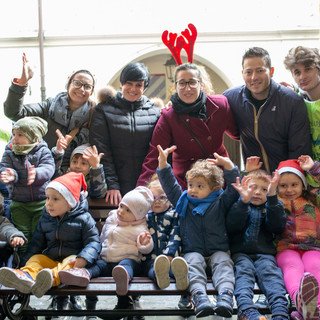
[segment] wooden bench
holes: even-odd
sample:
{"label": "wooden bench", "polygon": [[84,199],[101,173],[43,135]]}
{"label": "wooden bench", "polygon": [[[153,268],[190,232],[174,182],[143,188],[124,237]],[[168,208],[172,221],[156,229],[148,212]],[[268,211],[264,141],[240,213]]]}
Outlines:
{"label": "wooden bench", "polygon": [[[151,309],[145,308],[141,309],[127,310],[100,309],[94,310],[53,310],[29,307],[30,295],[25,295],[20,293],[14,289],[2,287],[0,289],[0,301],[3,314],[13,320],[24,319],[28,317],[45,316],[43,317],[58,316],[86,316],[111,317],[117,317],[144,316],[181,316],[186,317],[194,315],[193,310],[174,309],[162,308],[160,303],[158,309]],[[116,296],[115,283],[112,277],[100,277],[91,280],[87,288],[61,285],[53,288],[48,291],[46,295],[64,296],[67,295],[104,296]],[[167,296],[188,294],[186,291],[182,291],[177,289],[173,279],[167,289],[159,289],[153,281],[145,277],[136,277],[130,282],[128,294],[134,296],[160,296],[159,301]],[[216,291],[213,287],[211,279],[207,281],[207,295],[217,295]],[[270,309],[260,309],[261,314],[270,314]],[[254,294],[261,294],[261,289],[255,289]],[[237,315],[237,308],[235,307],[232,314]]]}
{"label": "wooden bench", "polygon": [[[107,317],[111,318],[116,317],[147,316],[181,316],[186,317],[194,315],[193,310],[186,310],[174,308],[162,308],[160,303],[158,309],[148,309],[148,308],[129,310],[114,309],[82,310],[53,310],[37,308],[30,308],[29,304],[30,300],[30,295],[22,294],[11,288],[2,287],[0,289],[0,301],[1,313],[10,319],[17,320],[42,316],[48,317],[55,316],[90,316]],[[46,295],[64,296],[69,295],[100,296],[116,296],[115,283],[112,277],[99,277],[91,280],[87,288],[61,285],[53,288],[48,291]],[[176,288],[175,281],[171,280],[169,287],[165,289],[159,289],[153,281],[145,277],[136,277],[130,282],[128,294],[134,296],[158,296],[162,298],[165,296],[179,296],[188,293],[185,291],[181,291]],[[108,204],[102,199],[96,199],[94,200],[88,199],[90,212],[95,220],[100,231],[104,222],[107,217],[110,210],[115,208]],[[208,295],[218,295],[212,284],[212,280],[208,280],[207,289]],[[270,314],[270,309],[260,309],[262,314]],[[254,289],[254,294],[262,294],[259,288]],[[233,311],[233,314],[237,314],[236,306]]]}

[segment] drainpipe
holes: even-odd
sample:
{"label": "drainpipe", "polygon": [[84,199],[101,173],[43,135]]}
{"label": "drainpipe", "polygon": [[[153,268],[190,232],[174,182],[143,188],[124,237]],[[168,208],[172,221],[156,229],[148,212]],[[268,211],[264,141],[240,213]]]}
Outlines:
{"label": "drainpipe", "polygon": [[40,70],[41,88],[40,86],[41,94],[41,101],[44,102],[46,98],[45,76],[44,73],[44,62],[43,43],[43,34],[42,15],[42,0],[38,0],[38,14],[39,26],[38,37],[39,41],[40,59]]}

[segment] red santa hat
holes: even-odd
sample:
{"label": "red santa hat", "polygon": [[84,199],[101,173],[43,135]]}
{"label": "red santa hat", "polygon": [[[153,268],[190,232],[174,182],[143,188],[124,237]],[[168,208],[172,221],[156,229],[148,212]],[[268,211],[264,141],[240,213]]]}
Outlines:
{"label": "red santa hat", "polygon": [[82,188],[85,193],[87,189],[87,185],[83,174],[76,172],[70,172],[57,178],[50,182],[46,188],[51,188],[57,190],[65,199],[73,209],[79,201]]}
{"label": "red santa hat", "polygon": [[290,172],[296,174],[301,179],[303,183],[305,188],[307,189],[308,184],[303,170],[300,166],[298,160],[294,159],[290,159],[290,160],[283,161],[279,163],[278,170],[279,174]]}

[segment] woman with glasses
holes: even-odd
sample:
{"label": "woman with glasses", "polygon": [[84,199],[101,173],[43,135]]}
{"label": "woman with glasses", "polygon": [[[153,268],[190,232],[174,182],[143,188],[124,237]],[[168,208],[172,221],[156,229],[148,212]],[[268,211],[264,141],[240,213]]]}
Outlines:
{"label": "woman with glasses", "polygon": [[136,62],[128,64],[121,72],[120,77],[121,90],[115,94],[115,96],[106,95],[103,101],[97,105],[93,114],[90,133],[90,144],[96,146],[100,152],[105,155],[101,159],[104,168],[106,180],[108,187],[106,201],[113,205],[118,205],[123,195],[135,188],[138,178],[140,174],[143,161],[147,153],[154,128],[160,116],[160,109],[156,106],[143,94],[149,84],[150,79],[150,75],[146,66],[141,63]]}
{"label": "woman with glasses", "polygon": [[70,156],[73,149],[79,145],[87,143],[89,139],[89,124],[92,111],[95,106],[94,102],[90,100],[90,96],[93,94],[95,82],[93,75],[87,70],[79,70],[71,74],[66,84],[66,92],[62,92],[58,94],[53,98],[48,98],[43,102],[27,104],[23,104],[23,100],[28,86],[28,82],[33,76],[33,71],[29,64],[25,54],[23,54],[23,68],[21,78],[15,78],[9,89],[8,95],[4,105],[4,113],[11,120],[16,121],[26,116],[38,116],[44,119],[48,122],[48,132],[43,138],[47,143],[50,149],[55,146],[58,138],[56,131],[58,128],[64,136],[68,134],[72,136],[73,140],[65,151],[64,159],[62,165],[62,169],[67,169],[69,165]]}
{"label": "woman with glasses", "polygon": [[175,71],[174,84],[176,93],[171,96],[172,107],[167,110],[162,110],[162,115],[157,124],[154,130],[148,153],[144,161],[141,174],[138,181],[137,185],[145,185],[156,170],[158,162],[158,154],[157,145],[160,145],[164,149],[176,144],[177,148],[173,153],[172,160],[173,171],[179,183],[184,191],[186,188],[185,173],[189,170],[192,164],[199,159],[213,158],[213,153],[215,152],[222,156],[229,156],[223,142],[223,135],[225,131],[232,138],[238,138],[238,132],[228,103],[224,96],[220,95],[210,95],[205,92],[205,88],[207,84],[204,80],[206,75],[204,69],[192,63],[186,63],[177,67]]}

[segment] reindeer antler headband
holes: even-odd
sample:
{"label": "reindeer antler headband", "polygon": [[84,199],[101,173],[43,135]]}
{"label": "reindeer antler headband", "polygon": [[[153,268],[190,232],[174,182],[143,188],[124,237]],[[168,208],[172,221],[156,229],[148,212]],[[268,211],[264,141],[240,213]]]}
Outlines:
{"label": "reindeer antler headband", "polygon": [[172,54],[178,66],[182,64],[181,57],[181,50],[183,49],[187,52],[188,62],[193,63],[193,52],[195,41],[197,37],[197,28],[191,23],[187,25],[189,29],[185,29],[179,36],[175,33],[170,33],[166,29],[162,34],[162,40],[164,44],[168,47]]}

